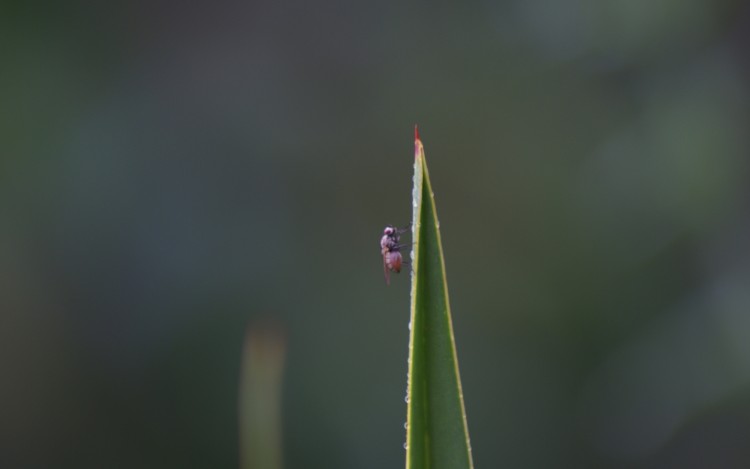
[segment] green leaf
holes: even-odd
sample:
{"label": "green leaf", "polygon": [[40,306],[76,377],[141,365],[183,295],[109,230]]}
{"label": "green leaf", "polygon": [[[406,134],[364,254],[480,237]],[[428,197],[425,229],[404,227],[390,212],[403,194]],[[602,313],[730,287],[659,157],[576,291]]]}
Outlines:
{"label": "green leaf", "polygon": [[408,381],[407,438],[406,469],[460,469],[473,467],[449,304],[444,261],[436,209],[422,143],[415,127],[415,151],[413,201],[413,267],[411,296],[410,349]]}

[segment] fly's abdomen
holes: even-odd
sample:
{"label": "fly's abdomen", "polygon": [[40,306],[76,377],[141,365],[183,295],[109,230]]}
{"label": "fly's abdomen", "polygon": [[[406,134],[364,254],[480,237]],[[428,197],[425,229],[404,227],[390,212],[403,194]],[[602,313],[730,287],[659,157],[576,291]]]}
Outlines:
{"label": "fly's abdomen", "polygon": [[398,274],[400,272],[402,263],[402,257],[400,252],[396,251],[391,251],[386,254],[386,264],[390,270],[394,271]]}

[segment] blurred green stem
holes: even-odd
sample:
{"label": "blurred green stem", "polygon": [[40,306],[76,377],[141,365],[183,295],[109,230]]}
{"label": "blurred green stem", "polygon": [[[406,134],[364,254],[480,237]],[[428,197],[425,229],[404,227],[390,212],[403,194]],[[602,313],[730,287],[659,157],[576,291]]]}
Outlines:
{"label": "blurred green stem", "polygon": [[249,327],[246,334],[242,360],[239,395],[239,409],[240,467],[244,469],[282,469],[281,429],[281,389],[285,352],[285,340],[278,328],[255,328]]}

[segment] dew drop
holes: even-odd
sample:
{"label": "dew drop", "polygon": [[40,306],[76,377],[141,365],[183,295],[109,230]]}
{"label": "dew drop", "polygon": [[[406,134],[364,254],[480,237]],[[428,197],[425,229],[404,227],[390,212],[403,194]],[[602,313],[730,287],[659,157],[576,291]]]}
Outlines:
{"label": "dew drop", "polygon": [[406,450],[408,450],[408,444],[406,442],[403,444],[403,448]]}
{"label": "dew drop", "polygon": [[404,425],[404,429],[408,429],[408,422],[405,422]]}
{"label": "dew drop", "polygon": [[408,324],[408,329],[411,330],[412,325],[410,320]]}
{"label": "dew drop", "polygon": [[408,394],[407,394],[404,399],[406,403],[409,403],[409,398]]}

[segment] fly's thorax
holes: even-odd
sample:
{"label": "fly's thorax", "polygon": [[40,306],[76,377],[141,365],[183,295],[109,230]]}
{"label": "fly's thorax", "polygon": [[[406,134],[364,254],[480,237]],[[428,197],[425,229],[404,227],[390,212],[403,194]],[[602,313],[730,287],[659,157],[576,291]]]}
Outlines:
{"label": "fly's thorax", "polygon": [[392,234],[390,235],[385,235],[381,238],[380,245],[383,250],[387,249],[390,250],[395,248],[397,249],[399,239],[397,235]]}

